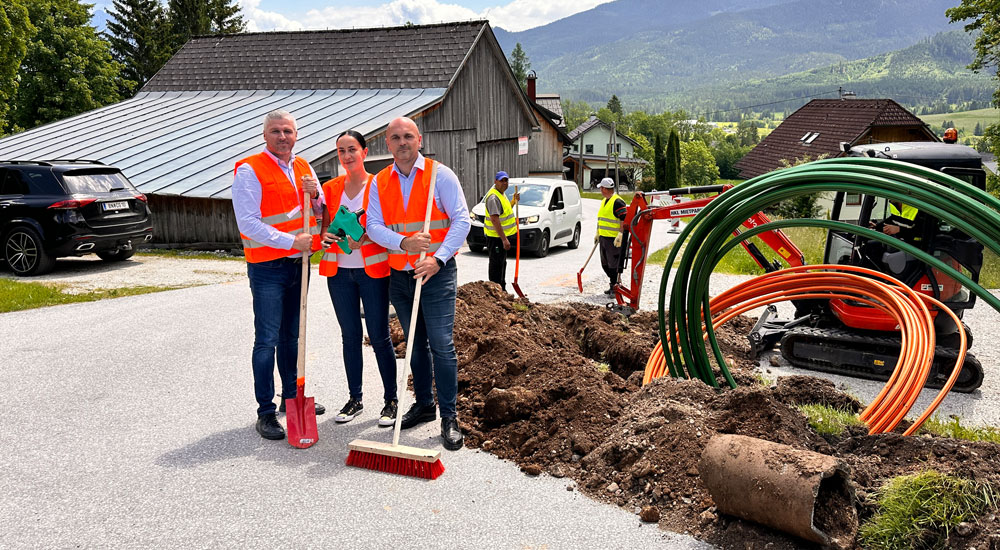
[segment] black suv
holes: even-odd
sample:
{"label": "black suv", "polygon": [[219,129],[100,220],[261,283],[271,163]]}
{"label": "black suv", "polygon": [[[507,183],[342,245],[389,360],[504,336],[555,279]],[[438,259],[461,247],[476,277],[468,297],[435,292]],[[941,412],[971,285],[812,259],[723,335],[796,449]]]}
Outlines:
{"label": "black suv", "polygon": [[53,161],[0,161],[0,239],[4,259],[14,273],[19,276],[39,275],[51,271],[57,257],[95,253],[105,261],[120,261],[130,258],[135,253],[135,246],[152,238],[152,221],[145,195],[136,190],[120,170],[96,161],[57,160]]}

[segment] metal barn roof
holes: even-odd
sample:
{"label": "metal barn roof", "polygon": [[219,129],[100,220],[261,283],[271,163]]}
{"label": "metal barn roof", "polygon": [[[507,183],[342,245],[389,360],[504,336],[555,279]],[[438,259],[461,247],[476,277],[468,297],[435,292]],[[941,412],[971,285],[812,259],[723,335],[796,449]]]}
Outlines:
{"label": "metal barn roof", "polygon": [[0,159],[39,160],[66,159],[93,159],[120,168],[142,193],[229,199],[235,161],[263,150],[262,124],[264,115],[274,109],[286,109],[296,117],[299,131],[295,152],[311,162],[335,149],[334,140],[343,130],[354,129],[367,136],[383,128],[394,118],[413,114],[441,100],[446,92],[445,88],[421,89],[150,92],[141,92],[131,99],[0,139]]}

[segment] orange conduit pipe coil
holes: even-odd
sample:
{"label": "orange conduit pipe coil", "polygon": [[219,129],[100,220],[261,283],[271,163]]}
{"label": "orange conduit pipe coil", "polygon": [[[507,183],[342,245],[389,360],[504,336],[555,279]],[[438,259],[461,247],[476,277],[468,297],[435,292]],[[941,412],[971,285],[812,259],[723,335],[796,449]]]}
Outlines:
{"label": "orange conduit pipe coil", "polygon": [[[713,331],[717,329],[735,317],[753,309],[770,304],[798,299],[848,299],[868,304],[889,314],[899,323],[902,346],[900,356],[893,374],[875,399],[859,416],[872,434],[889,432],[896,428],[915,403],[929,374],[934,355],[935,337],[932,318],[928,306],[935,307],[949,315],[961,327],[960,321],[951,310],[933,298],[917,293],[890,276],[861,267],[838,265],[819,265],[790,268],[766,274],[739,284],[711,299],[710,306]],[[904,435],[911,435],[933,413],[958,379],[965,352],[966,335],[962,329],[957,364],[947,382],[927,409],[906,431]],[[662,346],[659,342],[646,363],[643,384],[666,375],[668,371]]]}

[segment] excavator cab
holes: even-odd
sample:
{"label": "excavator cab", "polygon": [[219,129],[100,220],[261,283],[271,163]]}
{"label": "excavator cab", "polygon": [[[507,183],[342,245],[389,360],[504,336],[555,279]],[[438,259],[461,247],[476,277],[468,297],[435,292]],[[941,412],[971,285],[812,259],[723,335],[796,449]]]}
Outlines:
{"label": "excavator cab", "polygon": [[[773,341],[780,332],[781,355],[794,365],[809,369],[884,380],[892,371],[899,348],[897,323],[892,317],[870,306],[851,300],[832,299],[796,302],[796,320],[786,324],[769,322],[774,331],[767,336]],[[975,306],[976,296],[948,275],[893,246],[849,232],[828,231],[824,254],[824,263],[862,266],[890,275],[916,291],[940,300],[960,318],[966,310]],[[963,145],[934,142],[902,142],[856,146],[846,151],[848,155],[899,160],[941,171],[985,190],[986,176],[979,153]],[[902,239],[958,270],[977,283],[983,262],[983,246],[973,238],[924,212],[909,210],[913,226]],[[906,216],[905,204],[892,205],[883,197],[839,192],[834,195],[831,219],[880,230],[893,211]],[[938,346],[928,387],[940,387],[952,369],[959,339],[958,329],[948,315],[935,315],[935,326]],[[981,364],[968,353],[955,391],[971,392],[980,385],[983,377]],[[971,347],[972,337],[966,326],[967,346]]]}

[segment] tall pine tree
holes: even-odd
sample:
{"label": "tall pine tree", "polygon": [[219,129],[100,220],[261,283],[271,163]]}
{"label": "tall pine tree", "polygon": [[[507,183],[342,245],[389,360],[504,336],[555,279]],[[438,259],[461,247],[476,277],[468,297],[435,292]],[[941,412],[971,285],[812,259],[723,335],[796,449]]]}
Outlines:
{"label": "tall pine tree", "polygon": [[233,34],[245,32],[246,28],[246,22],[240,12],[240,5],[233,0],[208,0],[207,13],[210,20],[211,32],[222,34]]}
{"label": "tall pine tree", "polygon": [[170,19],[172,26],[174,51],[178,50],[191,38],[195,36],[209,34],[211,27],[211,20],[208,13],[208,4],[203,0],[169,0],[168,6]]}
{"label": "tall pine tree", "polygon": [[608,102],[607,107],[610,111],[620,117],[623,115],[622,106],[620,100],[614,93],[611,98]]}
{"label": "tall pine tree", "polygon": [[108,42],[100,38],[90,23],[89,6],[76,0],[33,0],[27,4],[30,22],[38,30],[28,44],[26,54],[19,70],[19,84],[10,117],[11,122],[25,129],[56,120],[65,118],[121,100],[123,89],[134,85],[121,78],[122,65],[112,59]]}
{"label": "tall pine tree", "polygon": [[666,148],[665,156],[664,181],[666,189],[673,189],[681,186],[681,150],[679,136],[676,129],[671,129]]}
{"label": "tall pine tree", "polygon": [[520,43],[516,43],[515,47],[511,54],[509,62],[515,78],[522,89],[526,89],[526,77],[531,66],[530,62]]}
{"label": "tall pine tree", "polygon": [[27,45],[35,30],[29,19],[28,11],[21,0],[0,0],[0,135],[3,135],[8,127],[7,114],[16,93],[19,80],[18,75],[20,66],[27,52]]}
{"label": "tall pine tree", "polygon": [[112,56],[123,65],[122,76],[135,83],[135,87],[129,91],[133,93],[152,77],[169,59],[173,52],[170,23],[165,10],[158,0],[114,0],[109,15],[106,34],[110,43]]}

